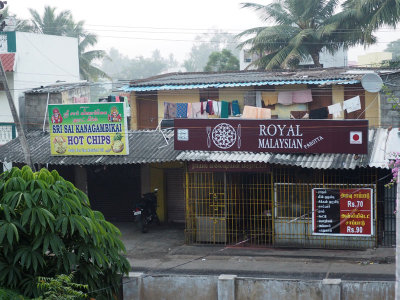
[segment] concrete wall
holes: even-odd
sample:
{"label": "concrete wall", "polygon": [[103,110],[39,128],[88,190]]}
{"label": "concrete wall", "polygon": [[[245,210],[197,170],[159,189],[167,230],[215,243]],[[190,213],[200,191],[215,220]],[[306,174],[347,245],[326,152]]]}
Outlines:
{"label": "concrete wall", "polygon": [[[381,97],[380,104],[380,115],[381,125],[388,127],[388,126],[399,127],[400,125],[400,108],[396,111],[394,111],[391,103],[387,100],[389,97],[385,92],[381,91],[380,96]],[[400,98],[400,74],[396,74],[389,76],[381,76],[384,82],[388,89],[390,89],[395,97]]]}
{"label": "concrete wall", "polygon": [[[42,129],[45,116],[46,112],[46,107],[48,94],[26,94],[25,97],[24,116],[24,120],[21,120],[23,125],[24,125],[24,129],[28,130],[37,129]],[[61,93],[51,93],[49,96],[49,104],[62,104],[62,97]],[[46,118],[46,123],[45,128],[48,129],[48,112]]]}
{"label": "concrete wall", "polygon": [[142,273],[130,273],[130,277],[123,279],[123,300],[145,300],[149,299],[170,300],[180,299],[201,300],[267,300],[337,300],[389,300],[394,299],[395,281],[343,281],[339,279],[307,280],[275,279],[266,278],[238,277],[234,275],[207,276],[203,275],[196,276],[186,275],[146,275]]}
{"label": "concrete wall", "polygon": [[380,104],[380,97],[379,93],[372,93],[365,91],[365,108],[366,106],[365,113],[365,119],[368,119],[370,128],[371,127],[378,127],[380,124],[380,110],[379,112]]}
{"label": "concrete wall", "polygon": [[90,91],[90,87],[89,85],[87,86],[78,87],[71,89],[62,92],[62,103],[64,104],[85,103],[89,103],[91,98]]}

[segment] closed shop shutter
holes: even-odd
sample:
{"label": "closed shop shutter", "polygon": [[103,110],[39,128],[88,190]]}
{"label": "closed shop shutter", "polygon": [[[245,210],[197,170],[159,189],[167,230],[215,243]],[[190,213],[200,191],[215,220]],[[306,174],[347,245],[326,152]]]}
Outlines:
{"label": "closed shop shutter", "polygon": [[106,220],[113,222],[128,222],[133,220],[133,215],[134,203],[140,196],[140,170],[138,166],[123,165],[121,166],[93,167],[88,169],[88,185],[89,197],[92,209],[102,212]]}
{"label": "closed shop shutter", "polygon": [[167,169],[166,172],[166,182],[167,186],[166,188],[167,204],[167,208],[168,222],[185,222],[185,208],[184,187],[183,189],[184,183],[184,174],[183,169]]}

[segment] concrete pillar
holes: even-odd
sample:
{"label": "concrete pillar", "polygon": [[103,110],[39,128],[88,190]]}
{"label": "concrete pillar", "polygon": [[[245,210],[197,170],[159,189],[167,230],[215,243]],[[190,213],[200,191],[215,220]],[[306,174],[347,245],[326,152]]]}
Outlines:
{"label": "concrete pillar", "polygon": [[141,300],[142,298],[141,292],[142,280],[144,273],[138,272],[129,272],[129,277],[125,277],[123,280],[123,299],[126,300]]}
{"label": "concrete pillar", "polygon": [[218,300],[234,300],[235,298],[235,278],[238,276],[234,275],[223,274],[218,277]]}
{"label": "concrete pillar", "polygon": [[323,279],[322,284],[322,300],[340,300],[341,298],[341,279]]}

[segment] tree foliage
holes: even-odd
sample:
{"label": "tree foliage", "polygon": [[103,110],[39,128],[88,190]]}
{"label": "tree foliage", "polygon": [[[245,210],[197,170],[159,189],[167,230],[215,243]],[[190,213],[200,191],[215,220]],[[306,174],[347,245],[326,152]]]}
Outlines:
{"label": "tree foliage", "polygon": [[240,64],[238,58],[235,57],[229,50],[225,49],[220,52],[212,52],[209,57],[207,64],[204,69],[205,72],[217,72],[230,71],[239,70],[240,68]]}
{"label": "tree foliage", "polygon": [[351,26],[357,26],[352,29],[361,29],[367,40],[373,31],[383,26],[395,27],[400,20],[400,0],[346,0],[342,5],[343,10],[339,15],[346,20],[344,21]]}
{"label": "tree foliage", "polygon": [[315,67],[321,67],[319,55],[324,48],[332,54],[341,48],[347,48],[361,43],[372,42],[376,41],[370,35],[368,41],[363,34],[356,30],[361,27],[356,24],[349,25],[346,18],[335,15],[335,11],[339,1],[335,0],[275,0],[272,4],[264,5],[253,3],[244,3],[242,7],[252,9],[259,13],[261,18],[265,22],[271,21],[275,24],[271,26],[252,28],[244,31],[237,36],[238,39],[246,38],[241,42],[240,47],[244,48],[249,47],[251,53],[257,54],[260,58],[252,64],[261,69],[266,69],[295,67],[303,60],[312,59]]}
{"label": "tree foliage", "polygon": [[[34,174],[29,167],[25,166],[21,169],[15,168],[2,174],[0,178],[0,286],[17,290],[27,296],[38,296],[37,281],[39,277],[53,277],[59,274],[69,274],[74,271],[76,283],[88,284],[90,296],[99,299],[111,299],[113,294],[117,291],[120,283],[121,276],[129,271],[129,263],[123,255],[125,248],[120,239],[120,231],[113,225],[105,220],[103,215],[99,212],[91,210],[87,196],[70,182],[66,181],[55,171],[50,172],[46,169],[42,169]],[[102,289],[99,293],[95,291]]]}
{"label": "tree foliage", "polygon": [[203,71],[208,61],[210,55],[214,52],[218,52],[224,49],[230,50],[233,56],[237,57],[239,54],[235,40],[234,36],[228,33],[216,30],[205,34],[197,36],[195,43],[192,47],[188,58],[183,62],[183,66],[187,72],[192,72]]}
{"label": "tree foliage", "polygon": [[122,54],[116,48],[111,48],[108,54],[110,58],[109,60],[103,60],[101,68],[106,72],[114,79],[120,79],[124,80],[139,79],[145,78],[161,74],[169,69],[177,66],[177,62],[172,54],[171,54],[166,58],[161,55],[159,50],[154,50],[150,57],[139,56],[134,58],[130,58]]}
{"label": "tree foliage", "polygon": [[83,284],[79,284],[72,282],[74,274],[72,273],[69,275],[62,274],[60,275],[56,275],[55,278],[49,277],[39,277],[38,287],[43,295],[38,300],[46,299],[47,300],[56,300],[61,299],[66,300],[70,300],[87,299],[88,295],[86,293],[88,289],[88,286]]}

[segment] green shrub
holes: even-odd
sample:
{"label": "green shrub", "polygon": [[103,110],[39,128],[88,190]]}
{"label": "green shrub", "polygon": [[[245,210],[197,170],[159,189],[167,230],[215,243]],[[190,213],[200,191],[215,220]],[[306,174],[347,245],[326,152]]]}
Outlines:
{"label": "green shrub", "polygon": [[72,300],[87,299],[87,294],[88,286],[71,282],[74,275],[72,272],[70,275],[63,275],[65,274],[58,275],[54,278],[44,277],[39,277],[39,281],[38,285],[39,289],[43,295],[43,298],[39,298],[39,300],[43,299],[50,300],[56,300],[60,299],[67,300]]}
{"label": "green shrub", "polygon": [[2,174],[0,178],[0,286],[17,290],[29,297],[39,297],[39,292],[37,288],[38,277],[54,277],[60,274],[68,274],[75,272],[74,280],[78,283],[87,284],[89,288],[89,296],[98,299],[111,299],[118,291],[122,276],[129,271],[130,267],[126,258],[122,254],[126,251],[120,239],[121,232],[113,225],[105,220],[103,215],[99,212],[91,210],[87,196],[70,182],[66,181],[55,171],[50,172],[46,169],[42,169],[34,174],[29,167],[25,166],[21,169],[15,168]]}

